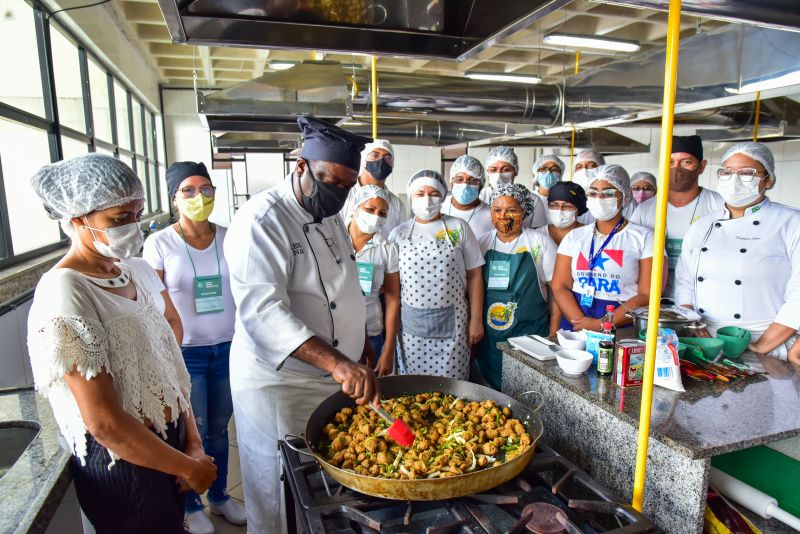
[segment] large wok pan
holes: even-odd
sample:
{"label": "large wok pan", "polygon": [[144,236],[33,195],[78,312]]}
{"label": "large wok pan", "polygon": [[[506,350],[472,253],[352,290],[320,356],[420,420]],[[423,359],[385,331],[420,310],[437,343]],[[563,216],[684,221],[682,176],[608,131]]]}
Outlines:
{"label": "large wok pan", "polygon": [[510,407],[513,418],[519,419],[524,425],[532,440],[532,444],[525,452],[502,465],[447,478],[405,480],[380,478],[362,475],[338,468],[327,462],[319,450],[319,444],[324,437],[323,428],[341,408],[355,405],[349,397],[340,391],[325,399],[311,414],[306,425],[304,440],[309,452],[329,475],[344,486],[362,493],[383,498],[411,501],[422,501],[448,499],[486,491],[512,479],[527,467],[535,451],[536,445],[543,433],[543,426],[534,409],[498,391],[476,384],[455,379],[420,375],[387,376],[379,380],[383,399],[387,399],[405,395],[438,391],[469,400],[495,400],[498,405]]}

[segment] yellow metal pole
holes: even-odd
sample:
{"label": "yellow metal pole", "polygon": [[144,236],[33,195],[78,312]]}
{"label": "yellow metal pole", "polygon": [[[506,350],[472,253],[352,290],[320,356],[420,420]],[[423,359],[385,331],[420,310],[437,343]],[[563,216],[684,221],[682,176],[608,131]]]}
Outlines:
{"label": "yellow metal pole", "polygon": [[574,180],[573,179],[574,171],[574,163],[573,165],[574,157],[575,138],[576,132],[575,127],[573,124],[572,129],[571,137],[570,152],[570,181]]}
{"label": "yellow metal pole", "polygon": [[681,0],[670,0],[665,67],[660,149],[653,260],[651,277],[645,364],[643,382],[632,506],[639,511],[643,509],[652,399],[661,293],[663,272],[666,222],[674,115],[680,29]]}
{"label": "yellow metal pole", "polygon": [[580,52],[581,51],[577,50],[576,50],[575,60],[574,73],[576,76],[579,72]]}
{"label": "yellow metal pole", "polygon": [[760,100],[760,91],[756,91],[755,112],[754,124],[753,141],[757,142],[758,138],[758,134],[760,121],[760,109],[761,105]]}
{"label": "yellow metal pole", "polygon": [[371,87],[372,99],[372,135],[373,139],[378,138],[378,120],[377,97],[377,57],[373,55],[371,63],[371,81],[372,89]]}

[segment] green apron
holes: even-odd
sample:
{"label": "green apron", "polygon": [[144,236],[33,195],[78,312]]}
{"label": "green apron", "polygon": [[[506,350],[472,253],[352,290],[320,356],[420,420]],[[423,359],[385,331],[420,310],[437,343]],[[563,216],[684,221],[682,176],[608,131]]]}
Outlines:
{"label": "green apron", "polygon": [[[549,327],[549,310],[540,288],[537,270],[531,253],[506,254],[490,249],[485,256],[486,264],[483,271],[484,281],[484,337],[480,344],[477,359],[478,366],[484,378],[494,389],[501,390],[502,352],[495,345],[512,337],[529,334],[548,335]],[[490,272],[494,272],[495,278],[507,269],[491,269],[493,261],[508,267],[508,283],[506,289],[497,289],[498,284],[496,279],[490,284]]]}

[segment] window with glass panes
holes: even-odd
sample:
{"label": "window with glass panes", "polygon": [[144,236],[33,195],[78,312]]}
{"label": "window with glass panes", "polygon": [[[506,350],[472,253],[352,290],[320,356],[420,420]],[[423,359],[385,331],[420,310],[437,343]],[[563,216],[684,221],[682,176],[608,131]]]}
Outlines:
{"label": "window with glass panes", "polygon": [[26,260],[64,245],[67,241],[57,222],[49,218],[30,185],[30,178],[42,165],[92,152],[115,156],[131,166],[143,182],[146,192],[145,215],[161,211],[160,182],[163,178],[163,138],[157,130],[161,124],[161,116],[145,103],[65,29],[52,20],[39,2],[31,3],[25,0],[0,0],[0,49],[14,52],[0,54],[0,71],[9,74],[0,78],[0,267]]}

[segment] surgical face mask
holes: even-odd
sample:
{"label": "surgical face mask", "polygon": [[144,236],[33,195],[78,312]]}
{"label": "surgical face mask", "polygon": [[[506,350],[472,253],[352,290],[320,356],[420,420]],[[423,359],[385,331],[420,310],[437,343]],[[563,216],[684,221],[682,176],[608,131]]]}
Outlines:
{"label": "surgical face mask", "polygon": [[637,191],[632,191],[632,195],[636,203],[640,204],[649,199],[655,196],[655,191],[641,190]]}
{"label": "surgical face mask", "polygon": [[425,221],[430,221],[440,214],[441,207],[441,197],[427,196],[416,197],[416,196],[412,198],[411,205],[415,217]]}
{"label": "surgical face mask", "polygon": [[587,198],[587,206],[592,216],[599,221],[607,221],[613,218],[619,211],[618,202],[618,198]]}
{"label": "surgical face mask", "polygon": [[550,171],[545,172],[541,172],[537,174],[537,182],[539,186],[543,188],[548,190],[560,181],[560,174]]}
{"label": "surgical face mask", "polygon": [[[143,245],[144,237],[138,223],[132,223],[116,227],[111,227],[104,230],[94,228],[88,225],[88,221],[84,216],[85,227],[89,229],[94,239],[93,243],[94,247],[98,253],[106,257],[114,259],[127,259],[132,257],[140,251]],[[98,240],[95,231],[105,233],[107,238],[108,244],[102,242]]]}
{"label": "surgical face mask", "polygon": [[679,167],[672,167],[670,170],[670,191],[679,192],[686,192],[692,190],[696,185],[700,174],[697,170],[693,171]]}
{"label": "surgical face mask", "polygon": [[586,169],[580,169],[573,173],[572,181],[585,189],[587,188],[588,180]]}
{"label": "surgical face mask", "polygon": [[717,191],[723,198],[726,204],[733,207],[744,207],[752,204],[761,197],[760,188],[761,179],[755,179],[750,182],[743,182],[737,177],[732,177],[726,181],[719,180],[717,187]]}
{"label": "surgical face mask", "polygon": [[366,170],[377,180],[383,181],[390,175],[393,169],[393,166],[388,164],[383,158],[372,161],[367,161],[365,165]]}
{"label": "surgical face mask", "polygon": [[307,196],[301,191],[303,208],[314,217],[318,219],[322,219],[335,215],[340,212],[344,205],[348,196],[350,189],[339,187],[319,181],[314,176],[310,166],[307,164],[307,172],[314,184],[314,190],[311,195]]}
{"label": "surgical face mask", "polygon": [[514,178],[514,172],[506,172],[504,173],[488,173],[489,184],[490,183],[492,187],[496,187],[500,184],[507,183],[512,183]]}
{"label": "surgical face mask", "polygon": [[576,210],[568,210],[548,209],[547,218],[550,223],[557,228],[566,228],[575,223],[577,213]]}
{"label": "surgical face mask", "polygon": [[371,214],[361,209],[357,209],[353,219],[360,231],[366,234],[375,234],[384,226],[387,221],[387,217],[382,217],[375,214]]}
{"label": "surgical face mask", "polygon": [[478,186],[460,183],[461,184],[454,184],[452,191],[453,197],[460,205],[466,205],[471,203],[478,199],[479,193],[480,191]]}
{"label": "surgical face mask", "polygon": [[192,198],[176,198],[177,205],[180,212],[192,221],[199,222],[207,220],[213,210],[215,197],[207,197],[201,193]]}

